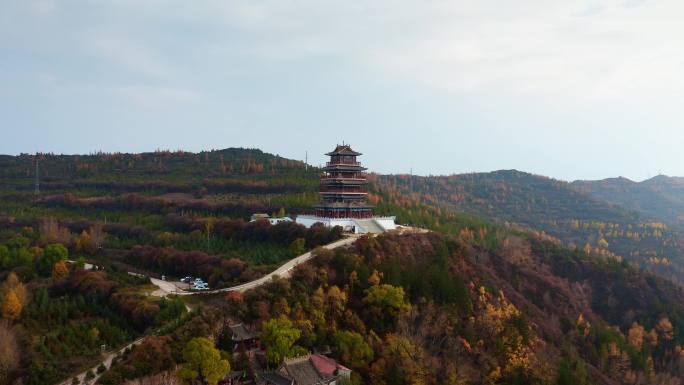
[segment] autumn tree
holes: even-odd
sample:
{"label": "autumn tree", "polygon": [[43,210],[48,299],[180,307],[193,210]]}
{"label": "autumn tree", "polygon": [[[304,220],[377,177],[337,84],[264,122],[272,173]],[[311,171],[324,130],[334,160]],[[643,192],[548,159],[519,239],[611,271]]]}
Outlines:
{"label": "autumn tree", "polygon": [[102,245],[105,239],[105,233],[102,224],[98,223],[93,226],[91,226],[88,232],[91,238],[92,245],[95,250],[99,249]]}
{"label": "autumn tree", "polygon": [[206,235],[207,246],[207,250],[209,250],[210,246],[211,235],[213,231],[215,224],[215,219],[212,217],[208,217],[204,223],[204,227]]}
{"label": "autumn tree", "polygon": [[411,305],[406,302],[403,288],[394,286],[387,284],[380,284],[382,285],[372,286],[364,291],[365,295],[362,301],[367,306],[367,310],[372,317],[379,322],[379,329],[382,330],[388,324],[395,323],[400,314],[410,311]]}
{"label": "autumn tree", "polygon": [[428,378],[428,370],[425,365],[425,359],[423,350],[404,337],[394,334],[389,334],[383,342],[383,347],[378,358],[371,366],[369,372],[372,384],[381,385],[423,385],[427,384]]}
{"label": "autumn tree", "polygon": [[333,319],[343,313],[348,299],[347,293],[339,289],[339,287],[333,284],[328,290],[325,296],[325,305],[331,319]]}
{"label": "autumn tree", "polygon": [[373,286],[365,291],[365,296],[363,299],[363,303],[367,305],[376,307],[383,311],[388,310],[394,312],[408,311],[412,306],[406,302],[404,296],[404,290],[403,288],[385,284],[382,285]]}
{"label": "autumn tree", "polygon": [[22,304],[26,304],[28,301],[28,291],[15,273],[11,272],[7,277],[5,281],[0,288],[0,294],[10,292],[8,291],[13,290],[19,300]]}
{"label": "autumn tree", "polygon": [[7,325],[3,323],[0,323],[0,384],[8,384],[11,377],[12,372],[19,368],[20,360],[20,346],[15,332]]}
{"label": "autumn tree", "polygon": [[2,307],[2,314],[4,318],[10,321],[18,320],[21,316],[23,305],[14,290],[10,288],[6,293],[3,300]]}
{"label": "autumn tree", "polygon": [[138,373],[153,374],[170,369],[174,364],[173,353],[170,344],[170,338],[166,336],[148,336],[143,340],[141,344],[136,346],[132,352],[131,357],[131,361]]}
{"label": "autumn tree", "polygon": [[178,376],[183,379],[193,381],[197,379],[211,385],[217,385],[218,381],[224,378],[226,374],[230,371],[230,365],[228,360],[222,359],[220,351],[214,347],[213,343],[208,338],[202,337],[197,337],[189,341],[183,350],[182,355],[185,362],[177,372]]}
{"label": "autumn tree", "polygon": [[284,358],[296,356],[305,353],[304,349],[295,345],[301,334],[300,330],[293,326],[292,322],[288,318],[281,316],[282,317],[272,319],[264,323],[261,334],[261,341],[266,349],[266,357],[270,365],[276,365],[280,364]]}
{"label": "autumn tree", "polygon": [[51,271],[55,263],[62,260],[67,260],[68,256],[68,250],[61,244],[57,243],[48,245],[44,248],[43,255],[40,259],[38,264],[40,272],[46,276],[51,273]]}
{"label": "autumn tree", "polygon": [[349,331],[343,331],[335,334],[334,340],[336,348],[342,362],[354,368],[364,368],[373,358],[374,354],[372,349],[368,343],[364,340],[363,336],[357,333]]}
{"label": "autumn tree", "polygon": [[371,286],[375,286],[379,285],[383,276],[383,273],[376,270],[373,270],[372,274],[368,277],[368,282]]}
{"label": "autumn tree", "polygon": [[572,360],[568,358],[564,358],[560,361],[556,383],[558,385],[587,385],[591,383],[588,376],[586,368],[583,362],[579,360]]}
{"label": "autumn tree", "polygon": [[92,238],[89,233],[84,229],[78,237],[77,237],[75,246],[77,251],[89,254],[93,254],[96,250]]}
{"label": "autumn tree", "polygon": [[673,330],[673,326],[671,322],[667,317],[662,317],[656,325],[656,329],[659,335],[664,341],[668,341],[672,340],[674,335]]}
{"label": "autumn tree", "polygon": [[40,219],[39,228],[40,238],[41,244],[56,243],[54,242],[66,244],[70,243],[71,239],[71,234],[69,230],[65,228],[60,226],[56,218],[52,217]]}
{"label": "autumn tree", "polygon": [[635,321],[630,328],[628,332],[627,338],[629,343],[635,348],[640,351],[643,345],[644,339],[646,333],[644,327],[640,325]]}
{"label": "autumn tree", "polygon": [[296,256],[303,254],[305,250],[305,239],[303,238],[296,238],[289,246],[289,250],[291,254],[291,255]]}
{"label": "autumn tree", "polygon": [[0,244],[0,268],[5,268],[10,266],[11,264],[11,255],[9,250],[7,246],[3,244]]}
{"label": "autumn tree", "polygon": [[62,281],[68,277],[69,271],[66,263],[64,260],[60,260],[54,264],[52,271],[52,279],[54,283],[57,283]]}

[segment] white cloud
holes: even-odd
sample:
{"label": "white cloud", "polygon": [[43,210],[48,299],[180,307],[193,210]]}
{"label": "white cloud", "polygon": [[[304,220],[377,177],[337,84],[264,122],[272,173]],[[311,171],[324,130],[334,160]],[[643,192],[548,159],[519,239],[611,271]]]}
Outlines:
{"label": "white cloud", "polygon": [[352,62],[390,81],[462,92],[478,91],[508,95],[551,98],[560,102],[584,100],[588,102],[635,101],[658,94],[666,98],[679,95],[684,83],[680,75],[684,53],[679,47],[684,35],[684,25],[680,21],[684,3],[674,0],[664,0],[650,3],[619,0],[601,1],[559,1],[521,0],[513,2],[484,0],[479,2],[413,1],[381,1],[371,3],[303,1],[298,2],[266,1],[231,2],[218,7],[211,17],[228,28],[241,30],[251,42],[251,52],[267,59],[321,55],[333,56],[344,62]]}

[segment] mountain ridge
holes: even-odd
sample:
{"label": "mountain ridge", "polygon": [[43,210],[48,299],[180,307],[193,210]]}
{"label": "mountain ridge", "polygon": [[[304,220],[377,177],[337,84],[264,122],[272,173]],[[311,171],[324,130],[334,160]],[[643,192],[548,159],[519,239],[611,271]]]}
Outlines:
{"label": "mountain ridge", "polygon": [[684,177],[671,177],[663,175],[659,175],[641,182],[624,183],[620,180],[608,179],[593,181],[573,181],[570,186],[592,196],[621,206],[635,211],[646,217],[662,220],[671,225],[684,229]]}

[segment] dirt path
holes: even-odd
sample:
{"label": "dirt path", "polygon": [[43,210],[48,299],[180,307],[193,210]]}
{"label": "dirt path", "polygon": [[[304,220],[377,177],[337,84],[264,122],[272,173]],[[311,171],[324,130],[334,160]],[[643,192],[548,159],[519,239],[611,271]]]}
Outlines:
{"label": "dirt path", "polygon": [[[292,269],[298,265],[307,261],[312,258],[312,252],[307,252],[288,261],[275,270],[268,274],[255,280],[227,288],[203,291],[187,291],[180,289],[175,283],[152,278],[150,278],[151,282],[156,285],[159,289],[151,293],[158,296],[175,295],[193,295],[208,294],[235,291],[242,292],[262,285],[270,281],[276,276],[287,278],[290,276]],[[321,247],[331,249],[352,244],[358,239],[359,235],[352,235]]]}
{"label": "dirt path", "polygon": [[[260,286],[270,281],[275,276],[287,278],[290,276],[291,272],[296,266],[309,260],[314,256],[310,251],[288,261],[272,272],[262,277],[252,281],[231,287],[227,288],[198,292],[192,292],[181,290],[175,283],[150,277],[151,282],[159,288],[151,294],[163,297],[169,295],[189,295],[235,291],[243,292],[250,289]],[[73,377],[77,377],[79,381],[78,384],[95,384],[100,375],[96,373],[97,367],[101,364],[99,363],[92,368],[72,377],[58,384],[59,385],[71,385]],[[116,351],[106,353],[102,362],[109,370],[111,363],[114,357],[128,348],[138,344],[145,338],[141,337],[122,348]],[[352,244],[358,239],[358,235],[353,235],[321,247],[331,249]],[[96,374],[95,378],[85,383],[86,373],[91,370]],[[86,264],[85,268],[93,268],[92,264]]]}
{"label": "dirt path", "polygon": [[[108,370],[111,367],[112,361],[120,352],[122,355],[125,350],[141,343],[144,337],[141,337],[120,349],[116,351],[106,353],[103,361],[102,361],[92,368],[72,377],[58,384],[59,385],[71,385],[74,377],[78,378],[78,384],[95,384],[101,375],[102,374],[97,374],[97,368],[100,364],[104,364]],[[89,381],[85,381],[85,377],[88,371],[92,371],[95,375],[95,377]]]}

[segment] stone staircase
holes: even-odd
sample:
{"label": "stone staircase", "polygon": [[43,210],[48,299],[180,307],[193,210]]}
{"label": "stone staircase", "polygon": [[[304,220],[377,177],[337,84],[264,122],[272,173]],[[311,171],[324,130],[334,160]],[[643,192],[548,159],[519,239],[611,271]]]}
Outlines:
{"label": "stone staircase", "polygon": [[361,232],[368,233],[381,233],[385,231],[374,219],[355,219],[354,221],[363,231]]}

